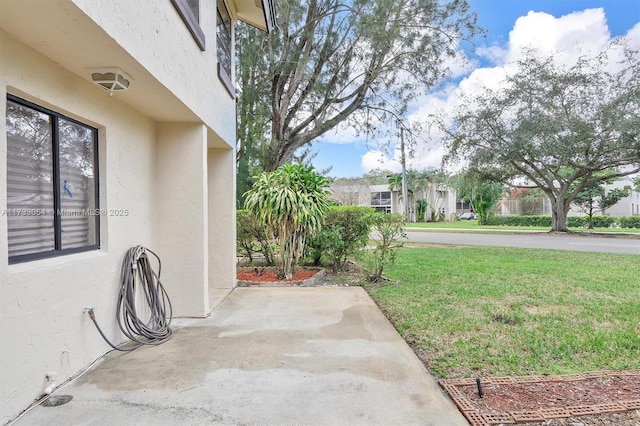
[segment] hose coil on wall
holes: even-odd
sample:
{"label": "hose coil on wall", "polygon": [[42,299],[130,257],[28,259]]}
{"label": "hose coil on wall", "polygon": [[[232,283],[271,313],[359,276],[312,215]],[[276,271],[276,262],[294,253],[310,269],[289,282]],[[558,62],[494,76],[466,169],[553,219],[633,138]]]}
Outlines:
{"label": "hose coil on wall", "polygon": [[[161,269],[161,260],[153,251],[139,245],[129,249],[123,261],[121,271],[121,286],[117,306],[116,319],[121,331],[131,341],[117,347],[106,337],[96,321],[93,309],[88,310],[90,317],[98,331],[105,341],[113,348],[120,351],[131,351],[143,345],[158,345],[171,338],[172,332],[170,326],[172,315],[172,308],[171,303],[160,279]],[[138,311],[142,304],[136,300],[140,295],[144,296],[145,307],[149,310],[144,319],[140,316]],[[152,266],[148,253],[157,259],[158,267],[157,275]]]}

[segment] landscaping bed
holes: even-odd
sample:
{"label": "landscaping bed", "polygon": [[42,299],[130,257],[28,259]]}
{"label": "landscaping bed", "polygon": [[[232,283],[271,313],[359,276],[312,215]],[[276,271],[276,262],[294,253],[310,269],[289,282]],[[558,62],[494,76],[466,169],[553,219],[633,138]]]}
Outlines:
{"label": "landscaping bed", "polygon": [[280,286],[295,286],[308,287],[317,285],[321,282],[325,274],[324,268],[296,268],[294,275],[290,280],[280,280],[277,275],[276,268],[272,267],[265,267],[259,266],[257,267],[241,267],[237,269],[237,273],[238,287]]}
{"label": "landscaping bed", "polygon": [[616,371],[603,371],[551,376],[492,377],[481,379],[479,386],[477,379],[444,379],[439,382],[473,426],[501,424],[537,423],[541,425],[560,424],[586,424],[637,425],[640,421],[640,370]]}

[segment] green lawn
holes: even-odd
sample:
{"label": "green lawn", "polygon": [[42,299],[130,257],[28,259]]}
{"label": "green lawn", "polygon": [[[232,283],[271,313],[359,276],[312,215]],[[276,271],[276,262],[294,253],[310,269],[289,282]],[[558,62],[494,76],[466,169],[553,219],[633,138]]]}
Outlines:
{"label": "green lawn", "polygon": [[408,341],[416,346],[433,374],[445,378],[502,375],[558,374],[596,370],[640,368],[640,256],[529,249],[464,247],[460,248],[407,248],[400,250],[395,265],[384,272],[392,281],[381,287],[368,286],[367,290],[389,316],[397,329]]}
{"label": "green lawn", "polygon": [[[491,232],[496,230],[503,231],[513,231],[517,232],[524,231],[550,231],[550,227],[529,227],[507,226],[480,226],[477,220],[460,220],[462,221],[444,222],[410,223],[406,229],[411,231],[418,230],[426,230],[424,231],[435,230],[438,232],[449,230],[458,232],[467,230],[474,231],[482,231]],[[640,234],[640,229],[636,228],[596,228],[592,230],[581,228],[569,228],[571,231],[578,232],[631,233]]]}

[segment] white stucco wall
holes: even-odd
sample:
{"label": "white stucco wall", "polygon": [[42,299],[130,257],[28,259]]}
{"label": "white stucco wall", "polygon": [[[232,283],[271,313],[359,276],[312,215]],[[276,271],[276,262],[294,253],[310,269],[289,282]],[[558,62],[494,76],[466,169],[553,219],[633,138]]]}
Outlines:
{"label": "white stucco wall", "polygon": [[202,124],[160,123],[158,127],[158,139],[156,181],[156,213],[158,246],[157,251],[163,261],[163,282],[171,299],[175,316],[205,316],[209,313],[208,300],[208,260],[207,177],[206,173],[207,151],[206,129]]}
{"label": "white stucco wall", "polygon": [[[209,269],[209,287],[212,295],[214,289],[235,287],[236,283],[235,276],[236,266],[236,237],[235,226],[229,226],[230,222],[235,225],[236,221],[235,164],[235,150],[210,148],[208,152],[209,235],[209,257],[208,261]],[[230,282],[229,276],[234,277]]]}
{"label": "white stucco wall", "polygon": [[[231,288],[235,285],[235,104],[216,74],[215,23],[215,2],[202,2],[201,25],[206,34],[207,50],[201,52],[170,1],[90,0],[2,0],[0,7],[0,208],[6,208],[6,93],[13,94],[99,129],[100,210],[127,210],[127,216],[101,216],[101,250],[12,265],[8,265],[6,216],[0,217],[0,342],[1,351],[0,422],[4,424],[16,416],[43,392],[45,374],[54,371],[60,384],[109,350],[83,309],[93,306],[102,329],[115,344],[124,340],[115,320],[121,262],[129,247],[140,244],[153,250],[162,258],[162,279],[174,306],[174,315],[208,316],[210,289]],[[87,67],[118,66],[134,78],[130,89],[112,96],[92,83]]]}
{"label": "white stucco wall", "polygon": [[629,216],[640,214],[640,193],[636,191],[633,191],[634,183],[632,179],[628,177],[616,181],[611,184],[605,185],[605,191],[608,192],[614,189],[622,189],[628,186],[632,188],[628,196],[621,199],[613,206],[605,210],[605,214],[616,217]]}
{"label": "white stucco wall", "polygon": [[[427,209],[427,217],[431,217],[431,211],[435,210],[437,215],[441,208],[445,208],[445,220],[454,220],[456,209],[456,193],[455,189],[439,185],[431,184],[426,188],[422,189],[413,194],[409,194],[409,200],[415,208],[415,201],[421,199],[425,199],[431,204]],[[404,213],[404,204],[400,197],[401,191],[391,191],[391,200],[392,198],[391,211],[394,213]],[[390,191],[389,185],[371,185],[369,188],[370,193],[386,191]],[[410,221],[416,221],[415,211],[412,211]],[[369,200],[366,205],[371,205]]]}
{"label": "white stucco wall", "polygon": [[[3,424],[17,414],[42,392],[46,372],[57,372],[59,384],[106,351],[108,347],[97,333],[83,308],[94,307],[106,334],[117,342],[122,341],[121,333],[117,332],[114,318],[121,258],[128,247],[135,244],[155,246],[153,211],[156,130],[154,122],[90,83],[68,72],[33,50],[9,38],[6,33],[0,32],[2,47],[1,62],[0,177],[6,182],[6,135],[5,120],[7,92],[47,107],[99,128],[100,183],[101,209],[128,209],[128,216],[101,216],[101,250],[11,265],[7,262],[7,216],[0,216],[0,285],[2,297],[0,301],[0,335],[2,352],[0,398],[1,403],[0,420]],[[6,184],[0,184],[0,204],[6,209]]]}
{"label": "white stucco wall", "polygon": [[[229,124],[235,123],[235,110],[233,100],[221,83],[216,73],[216,1],[200,1],[200,26],[205,35],[206,51],[201,51],[170,1],[150,1],[134,2],[130,0],[72,0],[76,5],[94,21],[149,73],[159,80],[162,85],[168,88],[205,124],[219,133],[222,138],[232,144],[235,139],[235,126]],[[212,92],[217,95],[213,103],[211,96]]]}

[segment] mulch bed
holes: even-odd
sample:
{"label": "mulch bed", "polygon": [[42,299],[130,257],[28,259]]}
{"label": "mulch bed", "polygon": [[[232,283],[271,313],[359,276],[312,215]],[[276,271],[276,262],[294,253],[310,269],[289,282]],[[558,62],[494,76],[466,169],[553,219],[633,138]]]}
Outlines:
{"label": "mulch bed", "polygon": [[[640,425],[640,369],[623,371],[605,371],[554,376],[494,377],[480,379],[483,397],[479,396],[477,380],[473,378],[440,380],[440,385],[447,392],[470,423],[474,426],[529,423],[567,425],[577,424],[588,425]],[[565,419],[569,421],[552,423],[551,419]]]}
{"label": "mulch bed", "polygon": [[269,284],[267,283],[291,283],[300,282],[310,278],[320,271],[317,269],[302,269],[300,268],[295,270],[294,275],[290,280],[279,280],[276,272],[274,268],[257,267],[255,268],[245,268],[237,270],[237,279],[240,281],[244,281]]}

